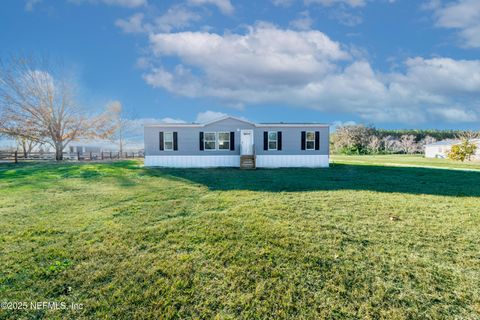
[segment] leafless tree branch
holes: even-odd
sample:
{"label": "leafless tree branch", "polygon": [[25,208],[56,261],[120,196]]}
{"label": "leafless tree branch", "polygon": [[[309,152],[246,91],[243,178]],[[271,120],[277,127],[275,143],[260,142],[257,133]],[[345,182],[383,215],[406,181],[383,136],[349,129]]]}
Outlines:
{"label": "leafless tree branch", "polygon": [[20,56],[13,56],[5,61],[0,59],[0,133],[22,140],[52,145],[55,149],[57,161],[63,158],[63,150],[71,141],[81,138],[105,138],[116,130],[111,113],[105,112],[96,116],[87,116],[86,111],[79,107],[74,98],[73,81],[65,73],[63,67],[60,63],[53,64],[46,58],[39,58]]}

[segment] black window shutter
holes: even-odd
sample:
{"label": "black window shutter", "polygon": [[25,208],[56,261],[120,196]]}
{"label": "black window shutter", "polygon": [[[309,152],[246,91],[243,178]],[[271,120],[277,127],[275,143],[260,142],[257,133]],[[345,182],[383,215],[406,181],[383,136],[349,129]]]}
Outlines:
{"label": "black window shutter", "polygon": [[307,148],[305,147],[306,141],[306,133],[307,132],[303,131],[301,133],[301,150],[305,150]]}
{"label": "black window shutter", "polygon": [[317,131],[315,133],[315,150],[319,150],[320,148],[320,133],[321,132]]}
{"label": "black window shutter", "polygon": [[264,150],[268,150],[268,132],[266,131],[264,131]]}
{"label": "black window shutter", "polygon": [[201,132],[199,134],[199,145],[200,151],[203,151],[204,149],[204,134],[205,133]]}
{"label": "black window shutter", "polygon": [[279,131],[277,133],[277,150],[282,150],[282,133],[283,132]]}
{"label": "black window shutter", "polygon": [[162,151],[164,150],[164,132],[159,132],[159,150]]}
{"label": "black window shutter", "polygon": [[178,134],[177,132],[173,132],[173,150],[176,151],[178,150]]}
{"label": "black window shutter", "polygon": [[230,132],[230,150],[233,151],[235,150],[235,132]]}

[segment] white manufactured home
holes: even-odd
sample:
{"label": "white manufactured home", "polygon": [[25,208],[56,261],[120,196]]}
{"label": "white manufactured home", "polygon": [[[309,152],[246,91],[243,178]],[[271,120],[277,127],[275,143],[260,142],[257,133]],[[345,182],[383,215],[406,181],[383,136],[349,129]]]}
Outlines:
{"label": "white manufactured home", "polygon": [[[425,145],[425,158],[447,158],[449,152],[453,145],[461,144],[461,140],[444,140],[433,143]],[[476,154],[472,159],[480,160],[480,139],[474,139],[470,140],[477,145],[477,149]]]}
{"label": "white manufactured home", "polygon": [[303,167],[329,167],[329,128],[328,124],[306,123],[255,123],[233,117],[228,116],[223,118],[203,124],[193,123],[189,124],[165,123],[154,125],[146,125],[144,129],[145,151],[145,166],[174,167],[237,167],[250,168]]}

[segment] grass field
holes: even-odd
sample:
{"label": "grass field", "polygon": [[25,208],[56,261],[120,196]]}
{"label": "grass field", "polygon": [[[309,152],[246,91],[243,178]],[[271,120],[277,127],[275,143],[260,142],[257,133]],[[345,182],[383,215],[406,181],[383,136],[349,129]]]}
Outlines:
{"label": "grass field", "polygon": [[[424,168],[420,166],[458,167],[447,161],[407,157],[334,157],[334,165],[328,169],[288,169],[245,171],[234,169],[183,170],[175,169],[148,169],[133,161],[97,164],[0,164],[0,301],[50,301],[83,304],[83,310],[0,310],[0,318],[19,319],[107,318],[112,319],[191,319],[319,319],[323,318],[402,319],[479,319],[480,312],[480,172]],[[467,165],[473,170],[479,165]]]}
{"label": "grass field", "polygon": [[417,167],[454,169],[467,170],[480,170],[480,161],[463,162],[454,161],[446,159],[429,159],[425,158],[421,155],[372,155],[374,156],[367,155],[355,156],[334,155],[330,157],[332,163],[353,164],[376,165],[385,166]]}

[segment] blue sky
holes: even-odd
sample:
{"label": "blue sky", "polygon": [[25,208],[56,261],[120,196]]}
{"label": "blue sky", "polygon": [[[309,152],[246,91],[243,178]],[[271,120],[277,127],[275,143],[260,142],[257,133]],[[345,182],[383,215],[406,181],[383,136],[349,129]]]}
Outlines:
{"label": "blue sky", "polygon": [[480,128],[480,0],[437,1],[377,0],[282,0],[255,1],[213,0],[156,1],[150,0],[3,0],[0,12],[0,56],[21,53],[45,54],[62,59],[75,74],[79,89],[79,100],[86,108],[101,109],[111,101],[119,101],[133,116],[147,122],[167,120],[202,121],[226,113],[259,122],[281,121],[348,122],[366,123],[387,128]]}

